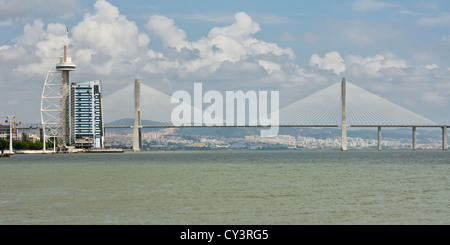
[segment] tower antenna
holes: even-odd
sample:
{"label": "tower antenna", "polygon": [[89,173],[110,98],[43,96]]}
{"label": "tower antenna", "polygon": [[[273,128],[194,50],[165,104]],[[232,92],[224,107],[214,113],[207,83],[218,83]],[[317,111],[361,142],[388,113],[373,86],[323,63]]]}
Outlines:
{"label": "tower antenna", "polygon": [[70,27],[66,26],[66,41],[65,46],[67,46],[69,41],[69,37],[68,36],[69,32],[69,28]]}

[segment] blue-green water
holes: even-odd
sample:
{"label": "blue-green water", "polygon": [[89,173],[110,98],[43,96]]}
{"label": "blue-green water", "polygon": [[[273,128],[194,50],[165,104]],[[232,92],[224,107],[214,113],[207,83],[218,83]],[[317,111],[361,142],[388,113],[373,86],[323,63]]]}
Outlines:
{"label": "blue-green water", "polygon": [[113,154],[16,155],[9,158],[0,158],[0,224],[188,224],[341,224],[450,224],[450,151],[352,151],[344,152],[333,151],[250,151],[152,152]]}

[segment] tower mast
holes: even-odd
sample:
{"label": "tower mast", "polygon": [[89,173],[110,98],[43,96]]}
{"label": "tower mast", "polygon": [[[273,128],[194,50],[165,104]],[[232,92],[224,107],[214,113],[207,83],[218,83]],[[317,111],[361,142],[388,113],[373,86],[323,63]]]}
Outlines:
{"label": "tower mast", "polygon": [[76,71],[76,65],[71,62],[71,58],[68,55],[68,48],[67,43],[64,47],[64,54],[60,61],[60,63],[56,65],[56,70],[62,72],[62,92],[61,90],[62,99],[61,103],[62,109],[61,121],[62,125],[61,130],[62,143],[65,147],[71,145],[70,128],[70,113],[69,78],[69,71]]}
{"label": "tower mast", "polygon": [[341,120],[342,118],[341,125],[341,150],[343,151],[347,151],[347,132],[346,113],[346,79],[344,78],[342,78],[341,85],[341,97],[342,107],[341,105],[342,112],[341,110],[342,114]]}

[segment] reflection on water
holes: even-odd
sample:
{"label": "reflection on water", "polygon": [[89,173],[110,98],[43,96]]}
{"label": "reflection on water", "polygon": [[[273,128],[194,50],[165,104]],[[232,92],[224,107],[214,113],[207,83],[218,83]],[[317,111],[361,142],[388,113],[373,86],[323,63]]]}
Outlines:
{"label": "reflection on water", "polygon": [[343,152],[331,150],[327,151],[255,151],[151,152],[116,154],[19,155],[0,159],[0,224],[450,224],[450,151],[355,151]]}

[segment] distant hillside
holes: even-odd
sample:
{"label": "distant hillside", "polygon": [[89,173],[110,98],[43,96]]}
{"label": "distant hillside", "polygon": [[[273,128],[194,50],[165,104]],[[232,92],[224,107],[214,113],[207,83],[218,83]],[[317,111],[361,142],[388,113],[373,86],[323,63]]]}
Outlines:
{"label": "distant hillside", "polygon": [[[250,135],[259,135],[261,128],[220,128],[217,127],[213,128],[180,128],[176,130],[176,135],[198,135],[222,137],[233,138],[241,138]],[[281,127],[279,130],[279,135],[289,135],[297,137],[299,136],[312,137],[320,139],[340,137],[342,131],[338,128],[287,128]],[[399,139],[412,139],[412,128],[382,128],[382,138]],[[378,135],[377,128],[348,128],[348,137],[358,137],[366,139],[377,139]],[[417,140],[441,140],[441,131],[438,129],[425,129],[417,128]]]}

